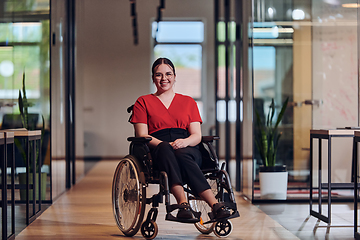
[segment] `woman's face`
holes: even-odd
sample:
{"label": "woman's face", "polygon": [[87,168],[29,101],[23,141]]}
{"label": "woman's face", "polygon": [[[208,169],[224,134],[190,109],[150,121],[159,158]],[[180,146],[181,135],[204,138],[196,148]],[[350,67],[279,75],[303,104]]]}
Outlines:
{"label": "woman's face", "polygon": [[153,81],[156,86],[158,92],[164,92],[172,89],[175,82],[175,76],[172,69],[169,65],[165,64],[159,64],[155,69],[153,77]]}

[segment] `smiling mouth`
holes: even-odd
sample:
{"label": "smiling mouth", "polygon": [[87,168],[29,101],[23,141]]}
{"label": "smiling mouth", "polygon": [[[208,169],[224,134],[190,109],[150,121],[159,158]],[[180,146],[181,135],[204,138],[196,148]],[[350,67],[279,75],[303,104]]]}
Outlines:
{"label": "smiling mouth", "polygon": [[160,85],[166,85],[171,83],[168,81],[162,81],[161,80]]}

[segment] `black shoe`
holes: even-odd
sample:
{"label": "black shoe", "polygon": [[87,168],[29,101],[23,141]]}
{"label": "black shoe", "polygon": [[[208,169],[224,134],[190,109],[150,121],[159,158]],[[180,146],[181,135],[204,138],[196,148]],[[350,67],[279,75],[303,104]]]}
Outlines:
{"label": "black shoe", "polygon": [[215,219],[220,219],[227,218],[231,216],[231,213],[229,209],[222,203],[217,203],[213,205],[213,209],[212,211],[214,215]]}
{"label": "black shoe", "polygon": [[177,218],[185,219],[189,219],[193,218],[193,215],[190,209],[190,207],[188,203],[185,202],[180,204],[186,207],[182,208],[180,208],[177,214]]}

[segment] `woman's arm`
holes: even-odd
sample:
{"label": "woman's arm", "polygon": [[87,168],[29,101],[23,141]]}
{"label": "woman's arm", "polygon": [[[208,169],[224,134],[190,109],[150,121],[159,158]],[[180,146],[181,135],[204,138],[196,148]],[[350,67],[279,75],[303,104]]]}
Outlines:
{"label": "woman's arm", "polygon": [[161,142],[160,140],[153,137],[148,134],[148,128],[147,124],[141,123],[135,123],[134,126],[135,132],[135,136],[138,137],[151,137],[152,139],[149,143],[150,146],[155,147]]}
{"label": "woman's arm", "polygon": [[202,135],[201,134],[201,127],[200,122],[191,122],[188,130],[190,134],[191,135],[187,138],[183,139],[178,139],[171,143],[174,149],[184,148],[188,146],[195,146],[201,142]]}

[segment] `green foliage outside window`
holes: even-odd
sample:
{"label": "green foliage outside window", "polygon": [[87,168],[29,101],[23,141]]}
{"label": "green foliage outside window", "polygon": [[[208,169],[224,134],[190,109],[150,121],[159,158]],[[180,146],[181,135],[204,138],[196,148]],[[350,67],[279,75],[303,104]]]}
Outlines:
{"label": "green foliage outside window", "polygon": [[[11,112],[16,114],[20,112],[17,105],[18,89],[22,89],[22,74],[26,71],[26,88],[28,92],[28,101],[33,103],[29,111],[35,113],[42,112],[48,124],[50,111],[49,107],[50,95],[50,22],[49,18],[50,0],[6,0],[4,3],[4,14],[13,19],[11,21],[0,23],[0,64],[5,60],[13,63],[14,71],[11,76],[4,76],[0,74],[0,93],[1,91],[0,101],[11,104],[15,104],[12,109],[4,108],[2,112],[7,113]],[[25,19],[31,15],[31,21]],[[21,18],[16,17],[21,15]]]}

